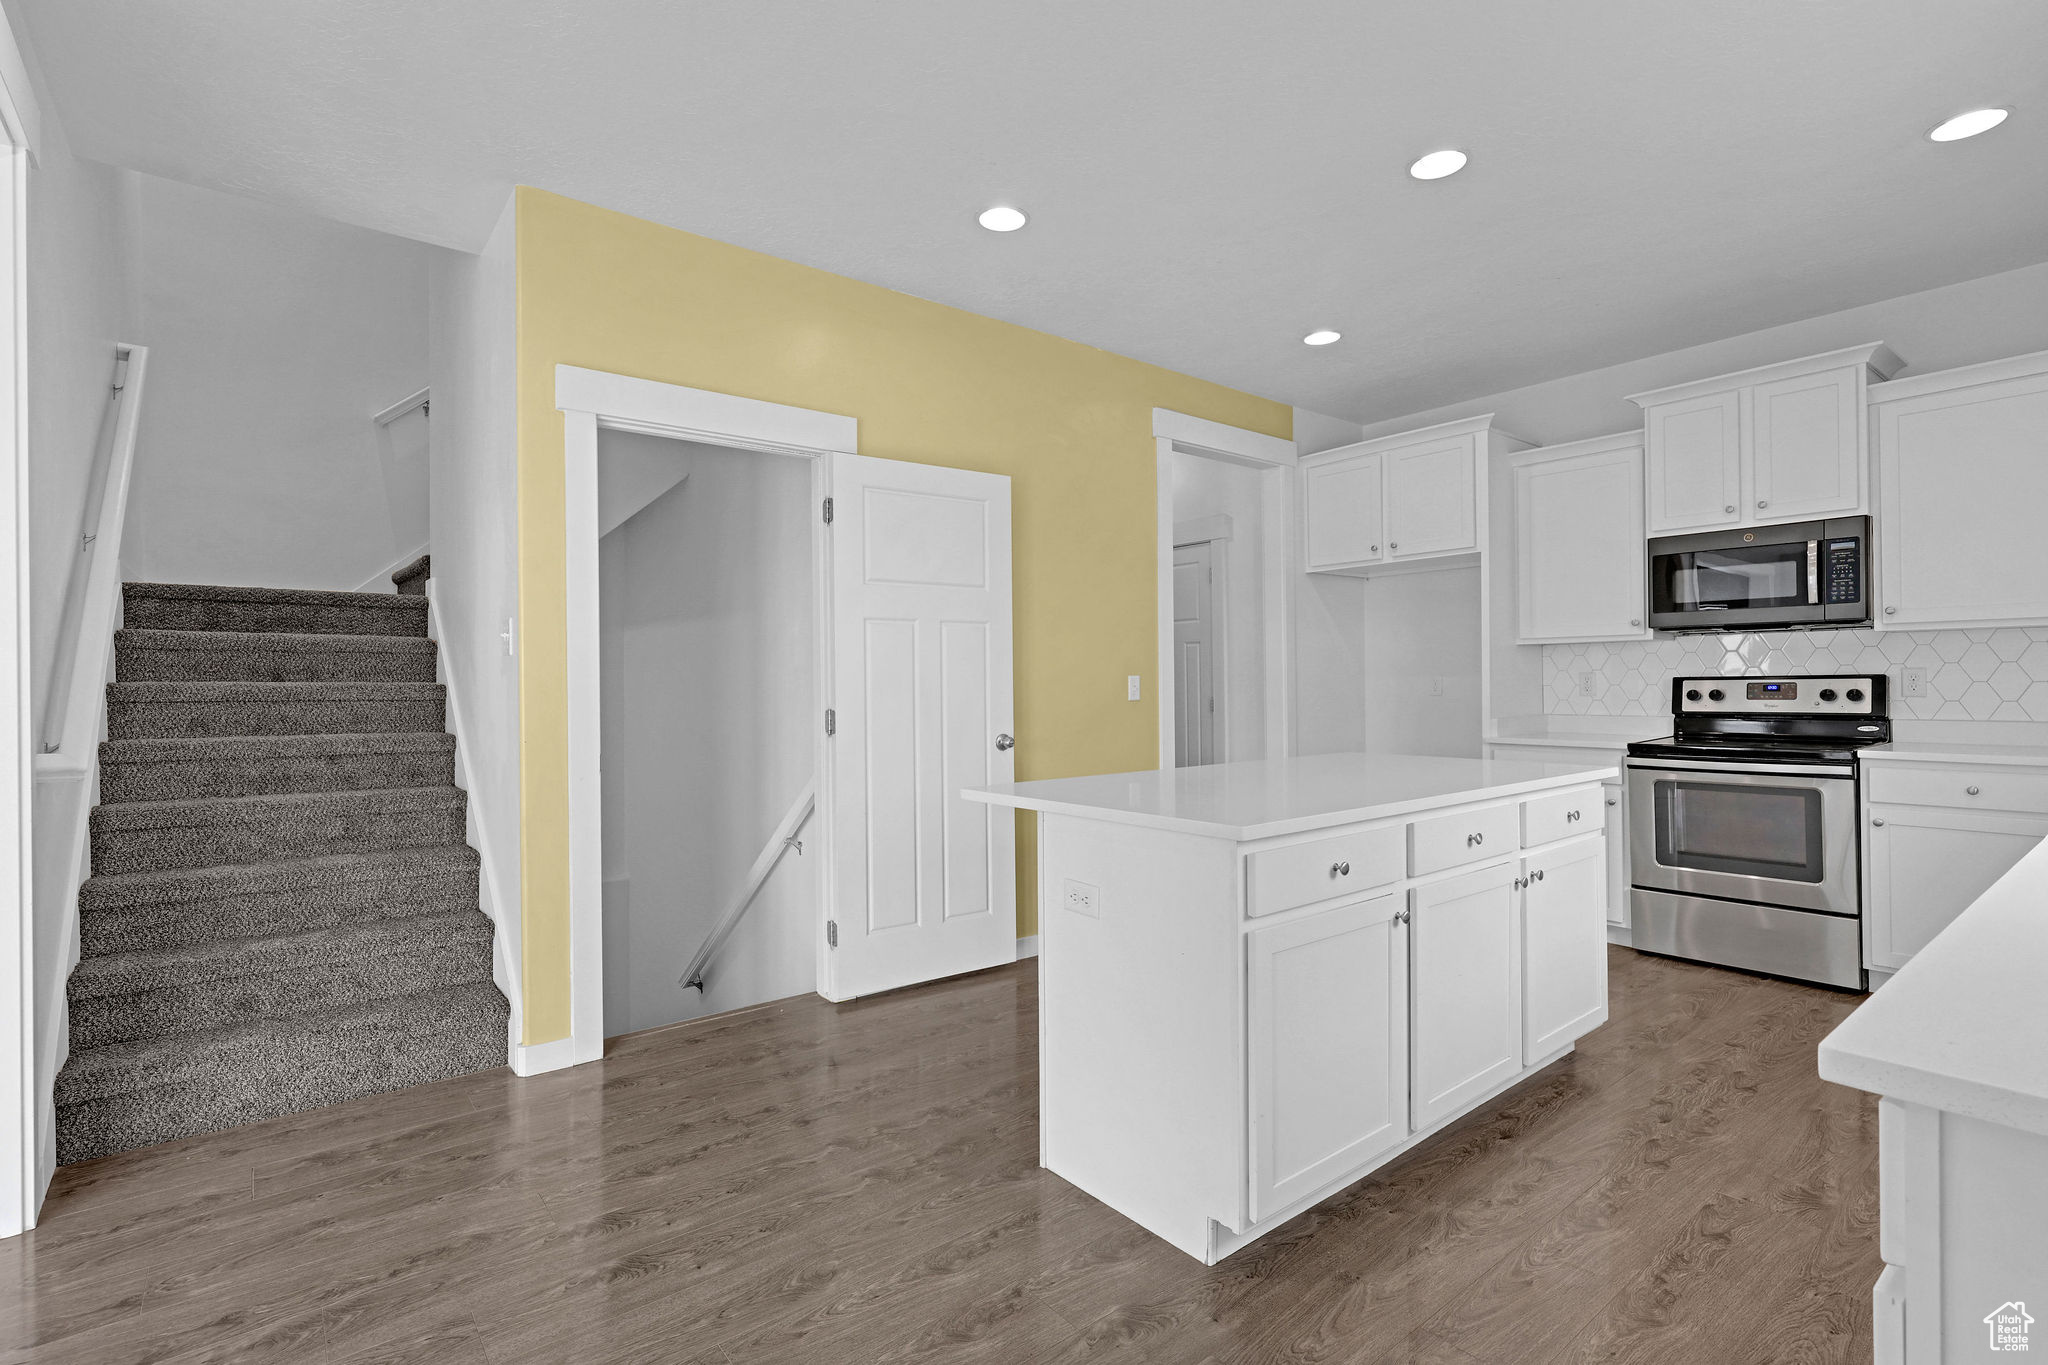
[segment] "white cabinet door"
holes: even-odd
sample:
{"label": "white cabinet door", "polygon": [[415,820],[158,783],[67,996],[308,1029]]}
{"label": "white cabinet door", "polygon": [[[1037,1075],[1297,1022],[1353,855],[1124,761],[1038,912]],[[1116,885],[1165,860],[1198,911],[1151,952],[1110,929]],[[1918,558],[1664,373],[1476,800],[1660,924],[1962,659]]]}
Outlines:
{"label": "white cabinet door", "polygon": [[1896,971],[2048,834],[2048,817],[1987,814],[1931,808],[1872,805],[1866,829],[1870,876],[1867,889],[1866,966]]}
{"label": "white cabinet door", "polygon": [[1518,636],[1521,643],[1645,638],[1646,545],[1643,518],[1643,474],[1641,445],[1633,443],[1623,447],[1557,458],[1517,459],[1513,473],[1517,556]]}
{"label": "white cabinet door", "polygon": [[1603,785],[1603,797],[1606,807],[1605,833],[1607,877],[1607,923],[1612,928],[1625,930],[1629,927],[1630,883],[1627,868],[1627,851],[1626,804],[1623,798],[1624,788],[1622,782],[1611,782]]}
{"label": "white cabinet door", "polygon": [[1396,560],[1477,550],[1475,437],[1467,434],[1387,451],[1384,455],[1386,479],[1386,546],[1388,558]]}
{"label": "white cabinet door", "polygon": [[1248,936],[1249,1069],[1251,1089],[1251,1218],[1262,1219],[1342,1178],[1406,1139],[1408,1134],[1407,1019],[1407,930],[1397,921],[1404,897],[1396,893],[1254,930]]}
{"label": "white cabinet door", "polygon": [[2040,553],[2041,509],[2048,506],[2048,373],[1873,403],[1879,469],[1878,558],[1882,578],[1881,627],[2048,622],[2048,556]]}
{"label": "white cabinet door", "polygon": [[1653,535],[1734,525],[1743,520],[1741,406],[1739,390],[1731,390],[1648,407],[1645,411],[1646,473],[1648,497],[1647,530]]}
{"label": "white cabinet door", "polygon": [[966,801],[960,791],[1014,779],[1014,753],[996,743],[1013,729],[1010,479],[1006,476],[835,453],[830,466],[834,506],[829,567],[833,619],[830,704],[837,720],[817,801],[826,822],[827,875],[836,942],[825,954],[830,998],[843,1000],[1015,960],[1015,818],[1008,809]]}
{"label": "white cabinet door", "polygon": [[1751,391],[1752,434],[1752,506],[1746,519],[1761,522],[1854,514],[1865,506],[1864,463],[1861,455],[1858,366],[1760,384]]}
{"label": "white cabinet door", "polygon": [[1516,865],[1509,863],[1418,887],[1410,891],[1410,1085],[1412,1125],[1418,1132],[1453,1114],[1517,1074],[1522,1066],[1522,969]]}
{"label": "white cabinet door", "polygon": [[1606,923],[1608,894],[1607,840],[1595,836],[1529,856],[1522,861],[1521,932],[1525,968],[1522,1065],[1532,1065],[1605,1022],[1608,1016]]}
{"label": "white cabinet door", "polygon": [[1345,457],[1303,467],[1302,476],[1307,566],[1308,571],[1373,563],[1383,560],[1383,513],[1382,456],[1375,453]]}

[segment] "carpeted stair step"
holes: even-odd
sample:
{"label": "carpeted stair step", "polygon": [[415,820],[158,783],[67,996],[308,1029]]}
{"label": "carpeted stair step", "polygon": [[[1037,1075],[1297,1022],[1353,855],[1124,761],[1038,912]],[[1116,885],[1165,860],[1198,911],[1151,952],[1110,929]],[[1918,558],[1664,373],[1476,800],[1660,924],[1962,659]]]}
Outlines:
{"label": "carpeted stair step", "polygon": [[91,816],[92,867],[109,875],[418,847],[460,842],[464,836],[466,796],[460,789],[451,786],[110,804],[96,807]]}
{"label": "carpeted stair step", "polygon": [[129,629],[425,636],[427,603],[423,596],[310,590],[153,583],[125,583],[123,624]]}
{"label": "carpeted stair step", "polygon": [[502,1066],[506,1062],[508,1003],[494,985],[481,982],[378,1000],[318,1015],[273,1019],[214,1030],[74,1051],[56,1081],[58,1162],[63,1164],[328,1105],[363,1096]]}
{"label": "carpeted stair step", "polygon": [[398,593],[402,595],[424,595],[431,570],[430,554],[423,554],[393,573],[391,579]]}
{"label": "carpeted stair step", "polygon": [[91,877],[80,891],[81,951],[86,957],[184,947],[216,941],[267,937],[353,923],[477,909],[479,902],[479,856],[464,843],[447,843],[437,846],[368,853]]}
{"label": "carpeted stair step", "polygon": [[108,729],[112,739],[309,734],[438,732],[444,730],[445,694],[441,685],[425,683],[355,682],[274,683],[266,682],[118,682],[108,687]]}
{"label": "carpeted stair step", "polygon": [[117,676],[122,682],[182,681],[312,682],[331,681],[406,682],[433,683],[436,677],[435,643],[421,635],[262,633],[239,631],[124,629],[116,633]]}
{"label": "carpeted stair step", "polygon": [[416,733],[139,739],[110,741],[100,746],[100,797],[106,803],[453,785],[455,737],[445,733]]}
{"label": "carpeted stair step", "polygon": [[377,999],[492,979],[492,925],[473,908],[459,913],[367,922],[266,939],[230,941],[82,959],[68,982],[71,1047],[84,1048],[334,1010]]}

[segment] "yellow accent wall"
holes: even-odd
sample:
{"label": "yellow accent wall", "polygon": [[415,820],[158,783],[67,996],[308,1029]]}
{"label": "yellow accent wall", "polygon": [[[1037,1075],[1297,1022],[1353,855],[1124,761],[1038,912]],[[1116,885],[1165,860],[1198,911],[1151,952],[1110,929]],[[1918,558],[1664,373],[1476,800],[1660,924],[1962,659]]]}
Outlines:
{"label": "yellow accent wall", "polygon": [[[1157,764],[1155,451],[1151,411],[1157,406],[1290,439],[1290,407],[1052,336],[528,188],[517,192],[517,283],[520,684],[524,1041],[535,1044],[569,1035],[569,981],[564,426],[554,400],[554,367],[566,364],[857,417],[861,454],[1006,474],[1012,481],[1017,777],[1022,780],[1149,768]],[[1019,818],[1018,934],[1036,933],[1035,826]],[[1144,675],[1146,701],[1125,701],[1127,674]]]}

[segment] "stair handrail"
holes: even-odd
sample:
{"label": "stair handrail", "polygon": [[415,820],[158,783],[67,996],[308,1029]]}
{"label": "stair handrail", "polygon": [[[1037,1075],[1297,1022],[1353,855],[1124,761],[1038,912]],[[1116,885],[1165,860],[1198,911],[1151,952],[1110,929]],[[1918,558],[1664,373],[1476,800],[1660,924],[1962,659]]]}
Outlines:
{"label": "stair handrail", "polygon": [[96,448],[89,476],[79,538],[67,578],[39,747],[43,757],[56,756],[53,764],[38,760],[38,770],[82,771],[98,741],[107,667],[120,608],[121,552],[148,354],[146,346],[117,345],[104,454]]}
{"label": "stair handrail", "polygon": [[794,846],[801,854],[801,842],[797,836],[813,812],[816,801],[816,779],[811,778],[755,860],[740,891],[726,909],[707,938],[678,980],[680,985],[704,991],[704,971],[737,926],[788,849]]}

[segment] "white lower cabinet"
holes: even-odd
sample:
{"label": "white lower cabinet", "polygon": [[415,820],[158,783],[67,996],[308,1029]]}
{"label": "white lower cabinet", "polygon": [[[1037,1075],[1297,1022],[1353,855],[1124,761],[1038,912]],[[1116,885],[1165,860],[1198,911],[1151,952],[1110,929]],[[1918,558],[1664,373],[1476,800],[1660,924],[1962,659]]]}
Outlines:
{"label": "white lower cabinet", "polygon": [[1520,933],[1525,959],[1522,1064],[1531,1065],[1605,1022],[1608,1016],[1606,941],[1607,839],[1579,839],[1522,860]]}
{"label": "white lower cabinet", "polygon": [[1252,1106],[1251,1217],[1256,1221],[1324,1187],[1408,1138],[1408,948],[1403,894],[1395,893],[1254,930],[1248,937],[1249,1064]]}
{"label": "white lower cabinet", "polygon": [[1412,1124],[1419,1131],[1456,1112],[1522,1070],[1522,952],[1516,864],[1505,863],[1414,888],[1410,893],[1410,1076]]}
{"label": "white lower cabinet", "polygon": [[2048,817],[2027,813],[1870,804],[1866,824],[1868,866],[1866,932],[1866,967],[1895,972],[2048,835]]}

